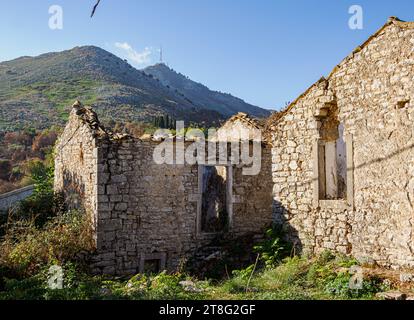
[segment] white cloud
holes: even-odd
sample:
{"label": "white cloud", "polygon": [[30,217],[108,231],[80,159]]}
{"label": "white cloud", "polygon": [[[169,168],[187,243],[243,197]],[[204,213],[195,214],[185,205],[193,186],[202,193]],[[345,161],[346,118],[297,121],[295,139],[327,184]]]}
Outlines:
{"label": "white cloud", "polygon": [[151,63],[151,56],[153,53],[151,48],[149,47],[145,47],[143,51],[139,52],[134,49],[131,45],[126,42],[121,43],[116,41],[115,45],[116,47],[125,51],[129,60],[138,66],[141,66],[146,65]]}

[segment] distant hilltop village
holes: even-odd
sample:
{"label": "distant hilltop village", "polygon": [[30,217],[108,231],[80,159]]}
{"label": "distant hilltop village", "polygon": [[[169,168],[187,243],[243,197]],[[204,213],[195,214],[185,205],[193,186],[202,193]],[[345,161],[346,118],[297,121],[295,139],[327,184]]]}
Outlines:
{"label": "distant hilltop village", "polygon": [[97,273],[130,274],[147,270],[175,270],[183,260],[198,256],[203,259],[212,258],[198,255],[218,236],[232,238],[250,234],[259,235],[272,223],[282,226],[297,251],[315,254],[327,249],[354,256],[361,261],[374,261],[382,266],[397,268],[414,267],[414,161],[414,128],[413,124],[414,108],[411,102],[414,96],[414,24],[391,17],[387,23],[339,64],[327,78],[321,78],[282,112],[273,115],[262,123],[242,113],[232,118],[219,130],[229,130],[235,127],[260,128],[265,139],[262,144],[261,171],[257,176],[242,176],[242,166],[234,166],[230,163],[221,166],[193,165],[156,165],[152,159],[153,150],[161,142],[111,134],[100,123],[92,109],[76,104],[57,147],[55,188],[64,193],[68,206],[85,208],[93,220],[96,245],[92,266]]}

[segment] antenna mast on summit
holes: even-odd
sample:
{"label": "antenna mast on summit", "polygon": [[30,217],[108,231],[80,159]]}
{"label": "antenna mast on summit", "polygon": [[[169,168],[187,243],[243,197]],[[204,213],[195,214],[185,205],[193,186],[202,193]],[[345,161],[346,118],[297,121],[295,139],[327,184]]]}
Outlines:
{"label": "antenna mast on summit", "polygon": [[163,63],[163,50],[161,45],[160,50],[160,63]]}

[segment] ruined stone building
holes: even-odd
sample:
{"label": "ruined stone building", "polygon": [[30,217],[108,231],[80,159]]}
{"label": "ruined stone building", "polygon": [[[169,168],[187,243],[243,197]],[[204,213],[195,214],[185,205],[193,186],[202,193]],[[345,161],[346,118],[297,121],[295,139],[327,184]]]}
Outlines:
{"label": "ruined stone building", "polygon": [[322,78],[299,97],[281,114],[275,115],[269,120],[273,147],[274,213],[277,222],[284,225],[290,232],[291,238],[305,251],[314,253],[327,249],[350,254],[362,260],[372,260],[387,267],[414,267],[414,121],[414,23],[401,21],[391,17],[384,26],[338,65],[326,79]]}
{"label": "ruined stone building", "polygon": [[[154,150],[163,142],[150,139],[139,139],[128,136],[114,135],[101,126],[94,111],[77,103],[72,110],[69,121],[57,146],[55,174],[55,186],[57,191],[63,191],[68,207],[85,209],[92,219],[97,250],[91,267],[97,272],[111,274],[130,274],[167,269],[172,271],[220,234],[226,233],[235,237],[251,234],[262,234],[265,228],[271,225],[272,196],[271,161],[271,148],[263,143],[261,171],[259,175],[249,176],[242,174],[243,165],[234,166],[228,157],[228,161],[215,166],[182,164],[156,164],[153,158]],[[233,120],[237,123],[241,117],[245,123],[256,124],[243,114]],[[173,139],[174,147],[178,147],[179,141]],[[194,142],[185,142],[186,147]]]}
{"label": "ruined stone building", "polygon": [[242,114],[235,116],[219,130],[217,137],[242,126],[264,129],[260,174],[253,176],[242,175],[242,166],[235,166],[229,161],[222,166],[168,164],[158,165],[153,162],[153,152],[161,142],[111,134],[100,125],[95,113],[89,108],[75,106],[57,148],[56,169],[56,189],[63,191],[70,206],[85,208],[93,220],[97,250],[93,267],[103,273],[120,274],[165,268],[172,270],[220,233],[239,235],[262,232],[272,221],[283,227],[300,252],[317,253],[327,249],[352,255],[361,260],[372,260],[387,267],[414,267],[414,105],[414,24],[391,18],[384,26],[338,65],[327,78],[320,79],[283,111],[270,117],[265,125]]}

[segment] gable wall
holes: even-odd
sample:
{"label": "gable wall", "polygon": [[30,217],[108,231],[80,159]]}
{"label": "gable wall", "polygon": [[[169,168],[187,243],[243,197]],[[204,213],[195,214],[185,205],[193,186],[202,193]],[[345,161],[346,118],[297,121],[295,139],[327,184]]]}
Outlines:
{"label": "gable wall", "polygon": [[95,137],[93,130],[86,124],[80,121],[74,110],[70,115],[69,121],[56,147],[55,168],[55,176],[54,180],[55,190],[63,194],[67,208],[84,210],[89,214],[94,227],[96,227],[97,209],[97,165],[98,157],[96,148],[98,143]]}
{"label": "gable wall", "polygon": [[[165,255],[165,269],[175,271],[204,246],[209,244],[216,236],[197,232],[197,215],[200,198],[198,165],[158,165],[153,160],[153,153],[159,142],[128,138],[120,140],[100,143],[97,153],[97,253],[93,260],[92,267],[97,273],[112,274],[134,274],[139,272],[144,258]],[[263,169],[258,176],[242,176],[242,167],[234,167],[232,180],[233,204],[233,220],[230,234],[235,237],[253,233],[262,235],[265,228],[270,225],[272,220],[271,167],[270,148],[263,151],[262,164]]]}
{"label": "gable wall", "polygon": [[238,141],[247,139],[247,137],[241,137],[241,135],[249,135],[248,138],[257,141],[261,141],[262,137],[261,136],[261,130],[253,127],[251,125],[244,122],[238,119],[234,120],[231,120],[227,122],[217,130],[216,135],[210,140],[215,141]]}
{"label": "gable wall", "polygon": [[[276,220],[290,228],[291,236],[308,251],[313,252],[329,249],[351,254],[362,260],[373,259],[382,265],[395,267],[414,266],[414,241],[413,227],[414,209],[414,150],[414,88],[412,84],[414,79],[414,29],[400,27],[398,23],[387,27],[364,48],[342,64],[327,80],[313,87],[276,125],[273,135],[273,153],[274,211]],[[323,104],[333,100],[338,104],[340,121],[344,124],[346,135],[352,135],[353,144],[354,196],[352,206],[335,205],[332,201],[329,208],[314,203],[314,145],[319,136],[314,116]],[[412,99],[411,103],[401,109],[397,108],[398,102]]]}

